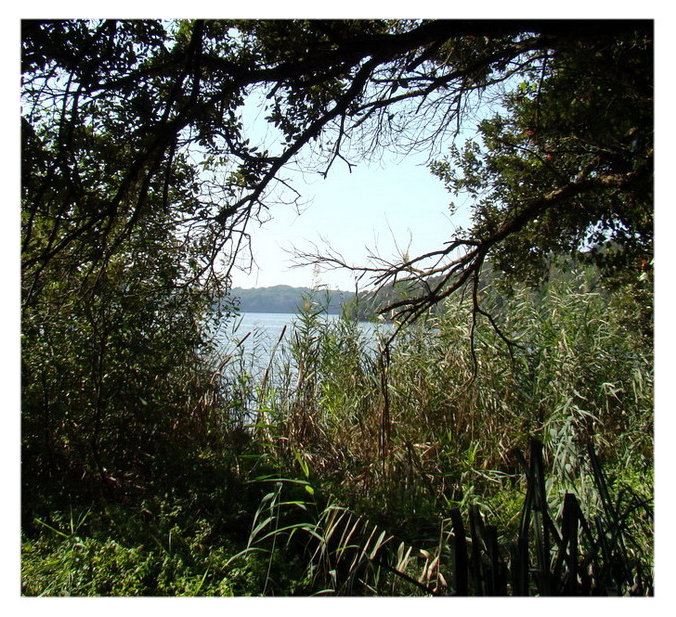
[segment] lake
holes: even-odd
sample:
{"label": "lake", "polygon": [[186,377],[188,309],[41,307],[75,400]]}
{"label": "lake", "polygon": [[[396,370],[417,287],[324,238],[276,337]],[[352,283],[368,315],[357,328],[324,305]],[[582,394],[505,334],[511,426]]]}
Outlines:
{"label": "lake", "polygon": [[[224,326],[218,334],[218,338],[223,344],[223,350],[225,354],[233,354],[240,348],[247,355],[254,365],[267,366],[272,351],[283,335],[282,342],[288,342],[294,326],[300,319],[297,313],[270,313],[242,312],[235,319]],[[378,332],[387,332],[391,327],[388,323],[358,322],[359,328],[366,334],[367,340],[373,341],[374,350]],[[325,315],[320,316],[320,320],[332,322],[340,319],[339,315]]]}

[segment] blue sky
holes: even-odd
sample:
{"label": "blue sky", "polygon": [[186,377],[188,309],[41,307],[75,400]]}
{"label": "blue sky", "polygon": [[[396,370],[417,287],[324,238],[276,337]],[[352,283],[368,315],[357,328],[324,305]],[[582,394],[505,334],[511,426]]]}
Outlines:
{"label": "blue sky", "polygon": [[379,160],[359,163],[349,172],[347,166],[336,163],[325,180],[318,174],[313,178],[307,175],[297,177],[294,186],[301,193],[303,206],[300,211],[290,205],[279,205],[271,208],[269,221],[261,226],[254,225],[249,228],[256,263],[249,274],[235,270],[233,274],[233,285],[240,287],[260,287],[282,284],[297,286],[327,285],[332,288],[354,290],[354,275],[348,271],[318,271],[314,267],[292,268],[294,247],[308,252],[314,245],[323,246],[327,243],[354,265],[366,265],[369,250],[385,258],[396,258],[401,251],[408,251],[411,256],[439,248],[452,237],[456,227],[468,224],[466,213],[461,210],[451,218],[448,205],[454,198],[427,168],[425,155],[395,158],[387,155]]}
{"label": "blue sky", "polygon": [[[349,140],[342,152],[352,164],[351,170],[344,161],[336,159],[326,178],[316,171],[307,171],[314,166],[320,166],[322,156],[305,149],[294,164],[295,169],[286,169],[279,175],[301,194],[297,205],[273,202],[285,200],[278,192],[270,196],[269,220],[261,225],[252,222],[248,227],[254,260],[251,270],[232,270],[234,287],[265,287],[280,284],[309,287],[320,285],[352,291],[355,286],[355,274],[346,270],[318,270],[313,267],[294,267],[293,248],[307,252],[327,244],[354,266],[367,266],[369,253],[395,262],[403,250],[414,256],[438,249],[451,239],[457,227],[468,225],[468,212],[460,208],[451,218],[448,205],[455,198],[428,169],[429,152],[421,151],[404,156],[387,151],[371,156],[360,155],[351,150]],[[246,136],[261,149],[279,154],[281,135],[266,119],[268,102],[263,91],[251,93],[240,113]],[[442,157],[450,146],[449,142],[436,145],[436,158]],[[240,256],[239,262],[249,266],[248,256]],[[287,201],[294,196],[286,190]],[[368,286],[365,278],[359,287]],[[469,133],[460,135],[463,142]]]}

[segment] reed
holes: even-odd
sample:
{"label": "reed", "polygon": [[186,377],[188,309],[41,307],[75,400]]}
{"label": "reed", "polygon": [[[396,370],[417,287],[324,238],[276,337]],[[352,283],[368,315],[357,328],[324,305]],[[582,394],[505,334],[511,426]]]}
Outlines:
{"label": "reed", "polygon": [[510,452],[528,447],[530,436],[540,439],[554,479],[563,487],[592,488],[591,472],[579,464],[579,452],[590,439],[618,476],[645,473],[652,468],[652,350],[637,346],[622,325],[622,315],[598,293],[580,292],[580,278],[553,284],[544,296],[522,289],[509,300],[503,299],[495,321],[520,347],[507,348],[488,321],[477,323],[473,348],[468,335],[472,326],[464,305],[454,301],[446,311],[402,332],[392,345],[367,340],[353,321],[329,322],[321,318],[321,307],[302,313],[289,347],[269,371],[287,376],[283,384],[266,390],[250,411],[265,410],[268,420],[257,429],[269,446],[267,452],[283,464],[294,466],[294,451],[300,451],[318,477],[367,509],[376,500],[403,519],[432,515],[450,507],[479,502],[490,511],[490,499],[515,482],[516,468]]}
{"label": "reed", "polygon": [[[560,280],[541,293],[520,289],[510,298],[489,297],[497,325],[516,345],[508,347],[489,321],[474,323],[474,347],[470,342],[471,321],[461,301],[449,303],[444,314],[433,315],[405,331],[388,347],[384,340],[368,341],[353,321],[324,321],[320,306],[303,312],[280,364],[271,369],[290,377],[282,387],[268,390],[265,405],[275,408],[275,420],[253,430],[255,444],[283,478],[297,474],[325,494],[335,496],[329,504],[313,506],[316,516],[303,522],[318,545],[301,549],[313,556],[310,577],[326,593],[374,593],[406,587],[410,593],[505,594],[650,593],[652,553],[651,501],[652,495],[652,352],[628,333],[622,312],[600,293],[583,291],[584,274]],[[466,556],[462,552],[459,513],[466,512]],[[617,574],[621,562],[638,578],[631,583]],[[518,453],[536,443],[528,464]],[[443,573],[444,560],[461,564]],[[459,538],[456,543],[438,539],[448,533]],[[599,457],[604,458],[608,475],[600,473]],[[372,551],[380,539],[384,548]]]}
{"label": "reed", "polygon": [[[647,525],[652,521],[651,501],[635,494],[611,496],[606,478],[593,445],[588,445],[588,461],[603,508],[599,513],[585,513],[575,493],[565,493],[563,508],[557,516],[552,513],[548,494],[542,442],[531,440],[529,462],[519,453],[528,487],[522,505],[516,537],[506,542],[496,525],[487,524],[478,505],[470,505],[466,510],[466,526],[460,508],[452,508],[440,523],[437,543],[424,547],[416,546],[398,537],[391,531],[331,499],[322,509],[316,501],[282,500],[284,487],[306,483],[275,478],[275,489],[264,497],[254,520],[248,549],[267,550],[272,555],[283,538],[287,549],[294,533],[304,537],[300,541],[308,558],[308,579],[315,593],[342,595],[381,595],[570,596],[653,595],[653,579],[650,564],[627,549],[637,543],[628,520],[640,510]],[[284,508],[315,515],[291,524],[283,522],[289,517]]]}

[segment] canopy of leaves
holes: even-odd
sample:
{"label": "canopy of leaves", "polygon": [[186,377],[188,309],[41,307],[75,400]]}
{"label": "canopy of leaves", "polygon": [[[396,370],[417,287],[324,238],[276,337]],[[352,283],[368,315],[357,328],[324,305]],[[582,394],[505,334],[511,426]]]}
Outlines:
{"label": "canopy of leaves", "polygon": [[449,160],[434,165],[434,170],[455,193],[466,191],[474,198],[474,225],[467,237],[479,243],[498,237],[490,251],[501,270],[538,280],[551,254],[579,254],[590,249],[588,256],[603,266],[633,265],[637,271],[640,259],[651,256],[653,231],[652,152],[652,59],[648,37],[602,39],[574,41],[557,53],[545,53],[538,69],[529,70],[504,97],[504,111],[480,123],[481,142],[470,141],[461,149],[454,148]]}
{"label": "canopy of leaves", "polygon": [[[465,283],[490,251],[506,270],[515,263],[533,266],[548,251],[600,245],[610,238],[645,252],[651,240],[652,82],[652,24],[648,22],[332,20],[238,21],[103,21],[23,22],[23,259],[25,280],[34,284],[56,255],[103,269],[131,231],[162,215],[167,231],[191,249],[194,267],[187,281],[202,282],[217,278],[214,266],[222,256],[226,267],[248,243],[247,224],[273,206],[276,199],[298,199],[283,173],[294,162],[326,175],[336,161],[375,153],[381,148],[443,148],[483,97],[497,102],[501,111],[481,124],[482,143],[457,152],[459,159],[438,163],[433,169],[455,189],[465,189],[477,196],[474,229],[423,261],[440,258],[449,282]],[[247,100],[261,103],[274,143],[261,144],[245,125],[242,111]],[[456,268],[447,259],[457,248],[481,246]],[[386,279],[406,271],[406,264],[379,270]],[[436,276],[435,267],[424,267],[424,275]],[[436,303],[441,288],[429,296]]]}

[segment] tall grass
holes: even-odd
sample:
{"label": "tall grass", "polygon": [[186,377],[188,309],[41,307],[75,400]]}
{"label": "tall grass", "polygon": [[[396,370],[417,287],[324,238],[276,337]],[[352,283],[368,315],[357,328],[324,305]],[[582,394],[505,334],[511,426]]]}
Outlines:
{"label": "tall grass", "polygon": [[[356,323],[347,320],[325,321],[317,310],[305,311],[291,337],[288,356],[276,370],[293,377],[273,391],[267,390],[260,407],[275,409],[264,428],[270,457],[293,468],[298,452],[314,474],[334,491],[387,522],[414,530],[416,521],[436,519],[453,506],[480,503],[498,516],[515,523],[518,507],[509,496],[517,482],[513,450],[527,448],[530,438],[541,439],[552,482],[558,486],[561,506],[566,489],[593,493],[589,470],[579,463],[590,441],[609,465],[612,481],[636,483],[638,475],[652,470],[652,350],[637,346],[624,327],[621,313],[599,293],[584,290],[586,280],[580,275],[550,286],[544,293],[521,289],[508,299],[486,293],[483,304],[490,310],[503,335],[515,343],[509,347],[488,321],[479,319],[471,342],[472,323],[467,304],[457,299],[447,304],[445,313],[434,315],[402,332],[385,354],[377,354]],[[651,493],[651,484],[639,488]]]}
{"label": "tall grass", "polygon": [[41,514],[24,540],[23,583],[27,595],[173,595],[312,594],[421,595],[525,593],[652,593],[652,351],[644,337],[632,335],[622,306],[588,290],[583,276],[564,279],[537,293],[522,289],[507,299],[485,289],[482,301],[501,331],[482,318],[473,325],[468,305],[459,299],[403,332],[388,346],[384,337],[373,339],[353,320],[324,320],[321,307],[308,302],[294,329],[267,349],[257,333],[248,334],[247,346],[269,358],[262,364],[237,342],[214,355],[208,372],[202,366],[188,414],[176,428],[190,431],[190,455],[162,460],[171,479],[127,495],[125,505],[83,515]]}
{"label": "tall grass", "polygon": [[[602,507],[598,512],[589,511],[574,493],[566,492],[562,508],[554,512],[550,506],[550,495],[540,441],[531,440],[529,462],[519,453],[528,488],[522,499],[517,531],[513,534],[501,534],[491,517],[485,518],[477,505],[468,506],[464,516],[460,508],[453,508],[439,521],[436,536],[415,541],[403,540],[386,527],[332,500],[318,499],[308,480],[309,473],[306,465],[302,465],[305,479],[295,480],[272,477],[259,478],[259,482],[274,483],[274,488],[264,496],[255,515],[247,549],[243,552],[260,551],[269,556],[270,567],[278,554],[305,554],[307,587],[316,594],[367,595],[653,595],[651,556],[642,553],[636,522],[645,530],[652,527],[651,501],[630,492],[612,493],[594,447],[589,443],[587,460]],[[298,486],[305,488],[311,496],[299,496]]]}

